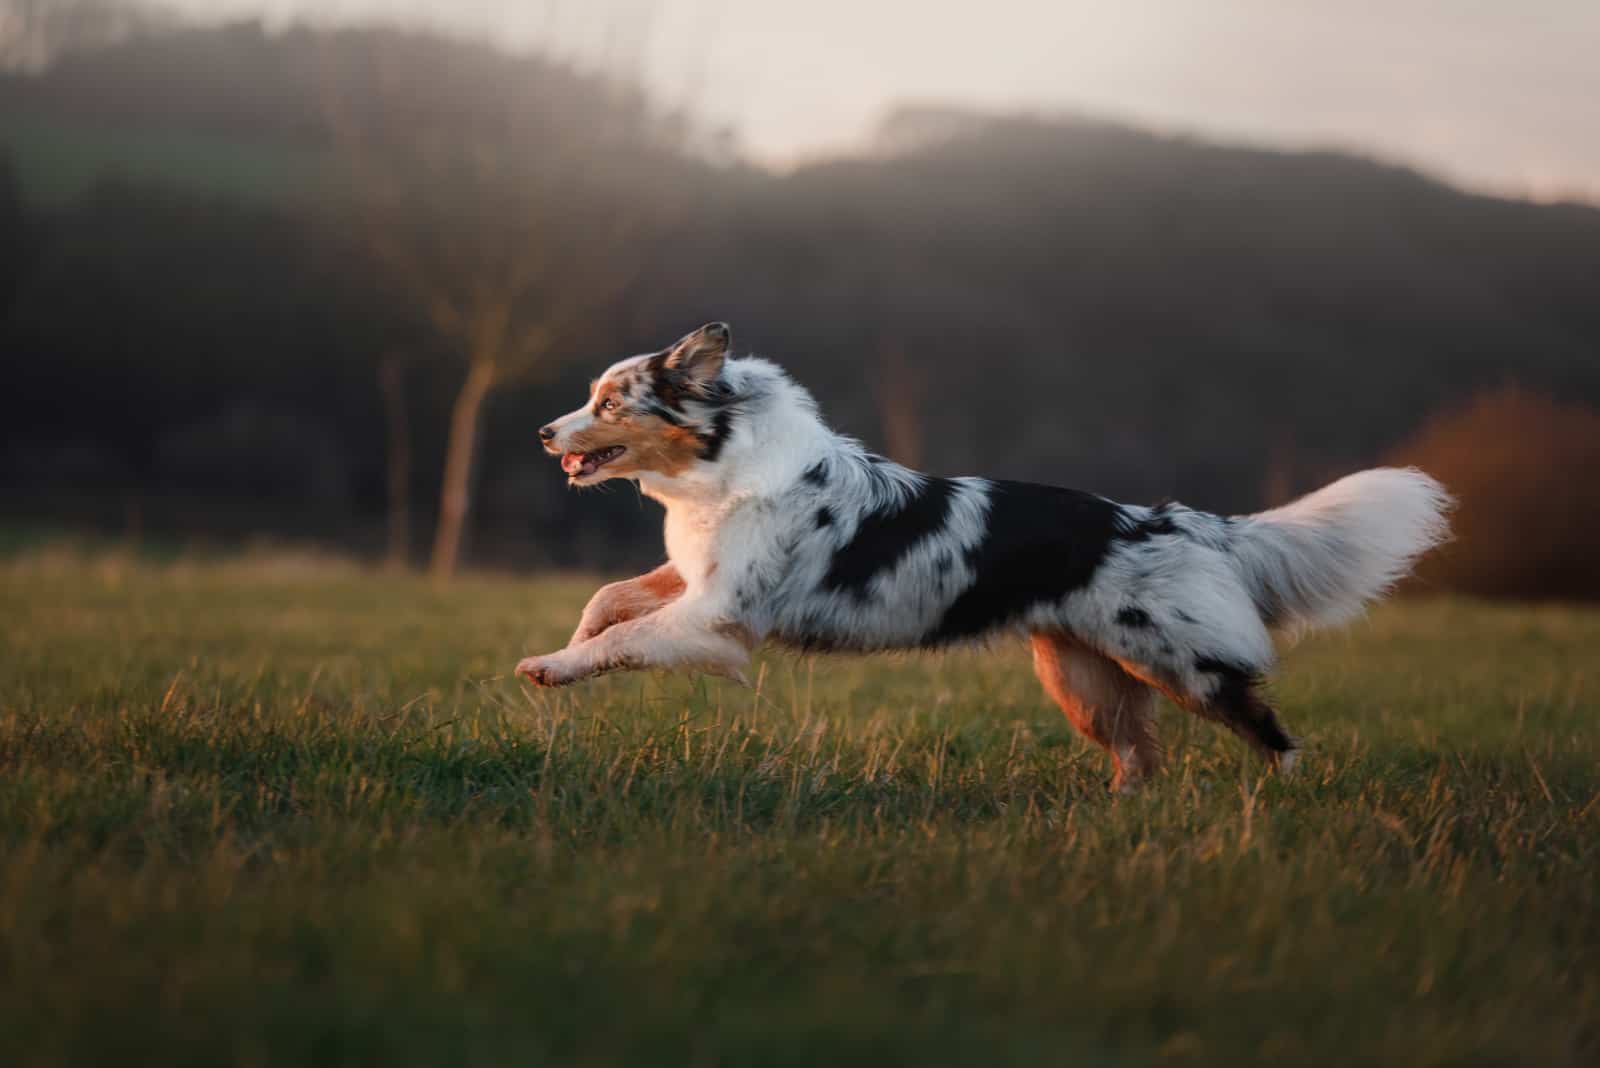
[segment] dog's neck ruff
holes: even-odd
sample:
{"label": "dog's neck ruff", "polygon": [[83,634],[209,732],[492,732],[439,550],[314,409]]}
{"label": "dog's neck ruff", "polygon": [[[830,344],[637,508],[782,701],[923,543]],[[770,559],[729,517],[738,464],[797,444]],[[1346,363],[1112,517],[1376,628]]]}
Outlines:
{"label": "dog's neck ruff", "polygon": [[713,510],[744,501],[779,495],[792,485],[805,469],[830,454],[852,450],[864,453],[859,444],[830,430],[822,420],[813,397],[776,365],[757,357],[729,360],[723,372],[731,395],[718,404],[716,417],[725,420],[726,434],[715,460],[698,463],[686,471],[670,476],[653,472],[640,473],[640,490],[669,509]]}

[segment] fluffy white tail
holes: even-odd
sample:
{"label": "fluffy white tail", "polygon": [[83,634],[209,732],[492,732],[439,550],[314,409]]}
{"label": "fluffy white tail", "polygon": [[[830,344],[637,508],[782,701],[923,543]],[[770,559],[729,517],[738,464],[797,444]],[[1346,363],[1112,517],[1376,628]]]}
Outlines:
{"label": "fluffy white tail", "polygon": [[1383,595],[1410,570],[1417,558],[1449,537],[1447,514],[1454,501],[1438,482],[1417,469],[1380,468],[1354,473],[1287,505],[1234,521],[1234,556],[1256,606],[1269,626],[1293,632],[1343,623],[1359,615],[1366,603]]}

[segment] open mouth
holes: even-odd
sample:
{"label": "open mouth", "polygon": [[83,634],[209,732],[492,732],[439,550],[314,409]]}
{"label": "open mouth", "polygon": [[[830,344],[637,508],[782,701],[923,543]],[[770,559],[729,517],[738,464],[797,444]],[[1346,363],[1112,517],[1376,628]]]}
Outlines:
{"label": "open mouth", "polygon": [[584,453],[572,452],[564,453],[561,459],[562,470],[572,479],[586,477],[624,453],[627,449],[619,444]]}

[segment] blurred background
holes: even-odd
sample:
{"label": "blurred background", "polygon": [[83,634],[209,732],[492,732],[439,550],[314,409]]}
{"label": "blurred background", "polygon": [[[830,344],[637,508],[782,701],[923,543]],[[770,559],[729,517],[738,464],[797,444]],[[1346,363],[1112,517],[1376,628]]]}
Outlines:
{"label": "blurred background", "polygon": [[97,538],[157,553],[271,544],[312,545],[447,576],[462,567],[624,569],[660,559],[659,511],[626,486],[572,494],[533,431],[581,402],[591,375],[620,355],[656,348],[709,318],[733,323],[736,350],[774,357],[815,392],[832,423],[898,460],[930,470],[1053,481],[1139,502],[1170,496],[1217,512],[1263,508],[1365,464],[1419,463],[1460,495],[1459,540],[1423,576],[1429,587],[1520,597],[1600,597],[1600,9],[1592,0],[1170,3],[649,0],[183,0],[0,0],[0,536],[8,550],[62,537]]}

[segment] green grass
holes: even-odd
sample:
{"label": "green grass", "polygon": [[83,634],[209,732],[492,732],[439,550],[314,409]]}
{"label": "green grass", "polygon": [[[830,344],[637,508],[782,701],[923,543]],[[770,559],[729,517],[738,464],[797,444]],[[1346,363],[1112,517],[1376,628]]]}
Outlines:
{"label": "green grass", "polygon": [[1347,633],[1313,639],[1289,654],[1276,694],[1310,749],[1297,779],[1264,779],[1237,741],[1170,709],[1162,717],[1172,765],[1141,797],[1106,796],[1107,763],[1078,740],[1037,689],[1021,650],[927,658],[802,660],[767,654],[756,692],[719,682],[623,675],[558,693],[531,693],[505,675],[521,654],[559,645],[591,584],[476,576],[447,590],[322,563],[145,565],[35,553],[0,574],[0,1063],[738,1064],[935,1063],[1126,1065],[1156,1063],[1594,1064],[1600,1052],[1600,612],[1432,601],[1386,607]]}

